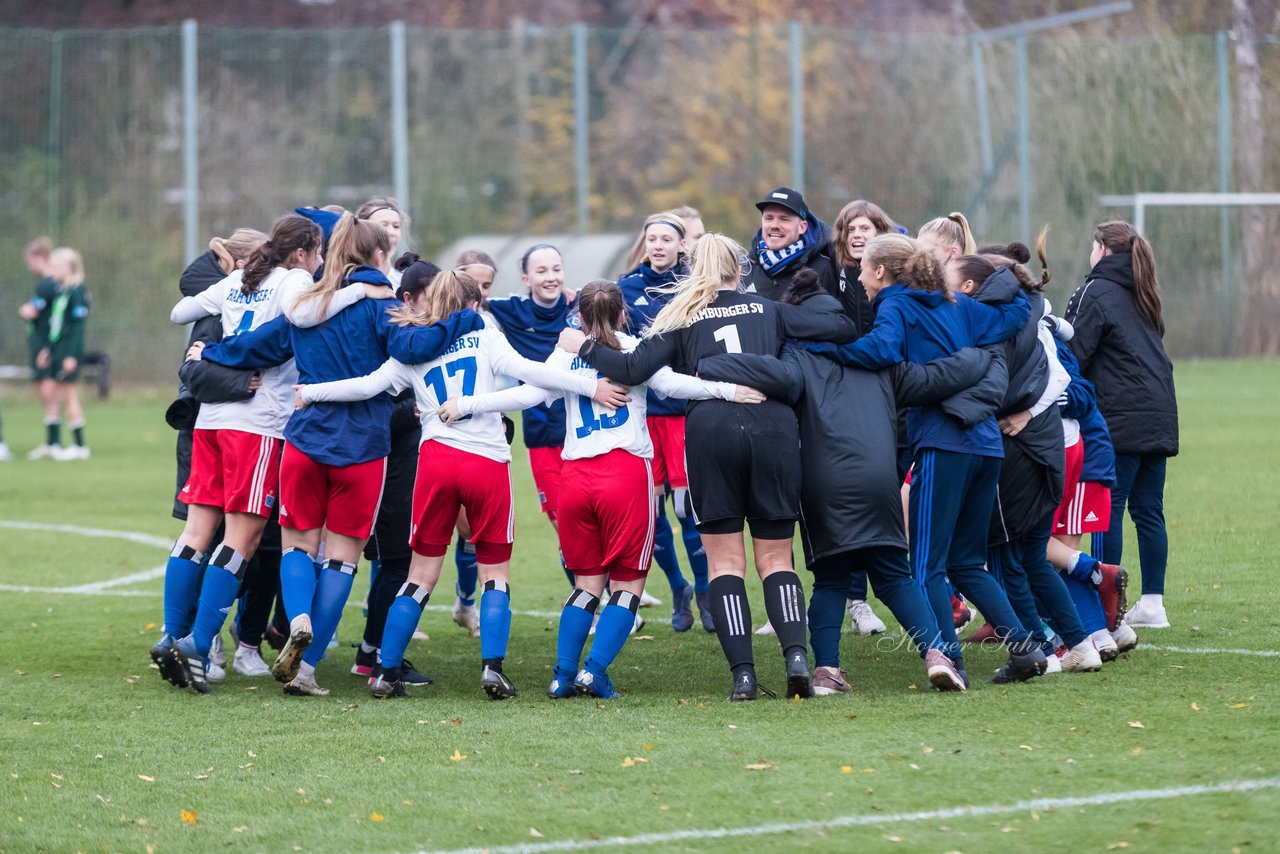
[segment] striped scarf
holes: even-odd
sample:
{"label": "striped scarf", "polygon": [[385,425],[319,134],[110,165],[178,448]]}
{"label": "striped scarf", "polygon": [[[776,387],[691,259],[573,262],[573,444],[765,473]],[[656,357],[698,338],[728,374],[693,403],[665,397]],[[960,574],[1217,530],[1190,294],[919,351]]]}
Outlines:
{"label": "striped scarf", "polygon": [[769,250],[762,238],[757,239],[755,249],[757,258],[760,265],[767,274],[772,277],[803,255],[805,250],[808,246],[808,232],[799,236],[797,241],[777,251]]}

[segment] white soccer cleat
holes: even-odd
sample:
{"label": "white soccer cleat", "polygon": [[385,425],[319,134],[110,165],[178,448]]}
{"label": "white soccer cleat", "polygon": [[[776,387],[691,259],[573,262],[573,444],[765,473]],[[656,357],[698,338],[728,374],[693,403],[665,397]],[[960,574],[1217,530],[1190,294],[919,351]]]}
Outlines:
{"label": "white soccer cleat", "polygon": [[261,656],[259,649],[253,648],[239,647],[234,654],[233,668],[236,673],[248,677],[262,677],[271,675],[270,668]]}
{"label": "white soccer cleat", "polygon": [[42,444],[31,450],[27,455],[27,460],[36,460],[48,458],[57,458],[57,454],[61,452],[61,447],[47,444]]}
{"label": "white soccer cleat", "polygon": [[1060,658],[1055,654],[1046,655],[1046,668],[1043,675],[1059,673],[1063,672],[1063,667]]}
{"label": "white soccer cleat", "polygon": [[649,607],[663,604],[661,603],[663,601],[651,595],[646,590],[641,592],[639,607]]}
{"label": "white soccer cleat", "polygon": [[5,442],[0,442],[0,462],[9,461],[12,459],[11,451]]}
{"label": "white soccer cleat", "polygon": [[869,604],[864,600],[848,600],[847,609],[852,622],[860,635],[867,636],[886,632],[887,626],[874,612]]}
{"label": "white soccer cleat", "polygon": [[1123,620],[1132,627],[1155,628],[1165,628],[1170,626],[1164,606],[1142,596],[1137,603],[1124,615]]}
{"label": "white soccer cleat", "polygon": [[222,683],[226,677],[226,671],[224,667],[211,661],[209,661],[206,671],[206,679],[209,683],[214,684]]}
{"label": "white soccer cleat", "polygon": [[284,685],[284,693],[294,696],[314,696],[321,697],[329,695],[329,690],[318,685],[313,674],[305,677],[299,672],[295,677]]}
{"label": "white soccer cleat", "polygon": [[1091,634],[1090,637],[1094,644],[1102,661],[1105,662],[1113,661],[1118,657],[1119,651],[1117,643],[1110,632],[1104,628]]}
{"label": "white soccer cleat", "polygon": [[766,621],[765,623],[755,630],[754,634],[758,636],[775,636],[776,632],[769,621]]}
{"label": "white soccer cleat", "polygon": [[453,622],[468,631],[470,637],[480,637],[478,610],[475,605],[465,605],[460,600],[456,600],[452,612]]}
{"label": "white soccer cleat", "polygon": [[210,646],[209,657],[211,663],[225,669],[228,662],[228,657],[225,650],[221,634],[216,634],[213,639]]}
{"label": "white soccer cleat", "polygon": [[1128,653],[1138,645],[1139,641],[1137,634],[1128,624],[1126,620],[1120,622],[1117,627],[1111,634],[1116,645],[1118,654]]}
{"label": "white soccer cleat", "polygon": [[1066,672],[1091,672],[1100,670],[1102,666],[1102,660],[1091,638],[1087,637],[1082,641],[1070,649],[1060,658],[1061,669]]}

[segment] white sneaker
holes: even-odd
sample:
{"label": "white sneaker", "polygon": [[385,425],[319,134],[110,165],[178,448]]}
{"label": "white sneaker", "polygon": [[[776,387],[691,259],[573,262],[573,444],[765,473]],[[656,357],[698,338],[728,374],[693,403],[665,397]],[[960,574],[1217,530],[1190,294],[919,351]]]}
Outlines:
{"label": "white sneaker", "polygon": [[1128,652],[1135,648],[1139,642],[1137,634],[1127,623],[1127,621],[1121,621],[1116,628],[1111,634],[1116,645],[1118,654]]}
{"label": "white sneaker", "polygon": [[222,683],[226,677],[226,671],[224,667],[210,660],[206,670],[206,680],[210,683]]}
{"label": "white sneaker", "polygon": [[6,443],[0,441],[0,462],[12,460],[12,456],[9,448]]}
{"label": "white sneaker", "polygon": [[886,632],[886,625],[873,611],[870,605],[864,600],[849,600],[846,605],[852,622],[861,636],[867,636]]}
{"label": "white sneaker", "polygon": [[1061,669],[1066,672],[1091,672],[1100,670],[1102,666],[1102,660],[1091,638],[1087,637],[1082,641],[1070,649],[1062,656],[1060,661]]}
{"label": "white sneaker", "polygon": [[37,460],[47,458],[56,458],[57,454],[61,452],[61,447],[47,444],[43,444],[36,447],[27,454],[27,460]]}
{"label": "white sneaker", "polygon": [[90,453],[88,447],[71,445],[73,446],[61,447],[55,446],[52,452],[52,458],[58,461],[72,461],[89,459]]}
{"label": "white sneaker", "polygon": [[228,662],[228,657],[220,634],[214,636],[210,646],[209,659],[211,663],[225,669]]}
{"label": "white sneaker", "polygon": [[249,648],[241,646],[235,652],[233,664],[233,668],[238,674],[248,677],[260,677],[270,675],[270,669],[262,657],[259,648]]}
{"label": "white sneaker", "polygon": [[645,619],[638,614],[636,614],[634,619],[632,628],[629,632],[629,635],[636,635],[646,624]]}
{"label": "white sneaker", "polygon": [[1170,626],[1164,606],[1142,596],[1137,603],[1124,614],[1124,621],[1132,627],[1157,628],[1164,628]]}
{"label": "white sneaker", "polygon": [[765,623],[755,630],[754,634],[758,636],[775,636],[776,632],[769,621],[766,621]]}
{"label": "white sneaker", "polygon": [[661,600],[649,594],[646,590],[642,590],[639,607],[649,607],[663,604]]}
{"label": "white sneaker", "polygon": [[467,630],[470,636],[474,638],[480,636],[478,610],[475,605],[464,605],[460,600],[456,600],[452,613],[453,621],[459,626]]}
{"label": "white sneaker", "polygon": [[1056,654],[1050,654],[1046,656],[1046,668],[1043,675],[1047,675],[1057,673],[1061,673],[1063,669],[1061,661]]}
{"label": "white sneaker", "polygon": [[1118,657],[1119,651],[1118,646],[1111,633],[1105,628],[1091,634],[1090,638],[1098,652],[1099,656],[1103,662],[1113,661]]}

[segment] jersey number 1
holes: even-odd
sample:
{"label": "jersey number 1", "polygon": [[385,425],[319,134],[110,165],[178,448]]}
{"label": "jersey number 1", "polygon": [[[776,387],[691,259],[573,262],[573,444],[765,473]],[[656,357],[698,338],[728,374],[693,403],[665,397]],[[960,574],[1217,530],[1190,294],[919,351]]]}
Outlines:
{"label": "jersey number 1", "polygon": [[742,352],[739,333],[735,323],[716,330],[713,335],[715,340],[721,342],[724,346],[727,353],[736,354]]}

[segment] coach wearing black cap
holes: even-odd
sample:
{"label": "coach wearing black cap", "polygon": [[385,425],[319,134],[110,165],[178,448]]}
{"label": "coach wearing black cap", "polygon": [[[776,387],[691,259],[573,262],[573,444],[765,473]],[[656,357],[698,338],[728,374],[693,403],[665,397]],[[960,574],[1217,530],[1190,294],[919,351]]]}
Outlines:
{"label": "coach wearing black cap", "polygon": [[828,293],[835,293],[837,285],[837,275],[834,262],[824,253],[830,237],[828,226],[810,211],[801,193],[791,187],[777,187],[755,204],[761,213],[761,227],[751,244],[751,268],[743,280],[744,289],[776,301],[789,288],[796,271],[809,266],[818,274],[819,282]]}

